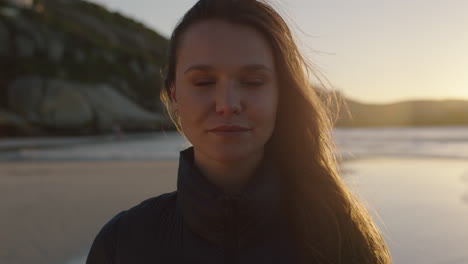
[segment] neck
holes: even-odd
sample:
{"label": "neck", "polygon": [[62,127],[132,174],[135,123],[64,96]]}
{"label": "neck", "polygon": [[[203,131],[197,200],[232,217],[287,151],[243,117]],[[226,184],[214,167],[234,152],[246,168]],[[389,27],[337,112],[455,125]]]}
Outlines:
{"label": "neck", "polygon": [[261,161],[264,154],[262,149],[262,151],[248,156],[248,157],[242,159],[230,161],[229,162],[212,159],[196,152],[194,152],[194,162],[197,167],[208,180],[209,181],[224,191],[224,193],[232,195],[239,193],[252,177],[255,170]]}

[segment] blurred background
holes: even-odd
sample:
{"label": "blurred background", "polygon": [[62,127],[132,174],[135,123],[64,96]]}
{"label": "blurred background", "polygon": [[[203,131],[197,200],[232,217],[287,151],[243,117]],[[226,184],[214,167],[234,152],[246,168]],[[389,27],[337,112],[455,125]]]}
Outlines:
{"label": "blurred background", "polygon": [[[174,130],[159,99],[161,84],[160,70],[164,63],[169,37],[178,20],[196,1],[56,0],[0,0],[0,212],[0,263],[82,263],[97,232],[112,216],[147,198],[175,190],[178,155],[189,143]],[[314,64],[325,84],[336,91],[340,104],[334,135],[345,182],[365,202],[383,233],[396,263],[426,263],[449,264],[468,263],[468,102],[468,2],[461,0],[336,1],[277,0],[271,2],[289,23],[305,56]]]}

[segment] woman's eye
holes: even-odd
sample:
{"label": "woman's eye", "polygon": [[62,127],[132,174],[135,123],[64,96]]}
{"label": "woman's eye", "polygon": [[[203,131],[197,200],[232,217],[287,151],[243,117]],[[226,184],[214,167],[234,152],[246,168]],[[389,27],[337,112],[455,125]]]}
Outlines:
{"label": "woman's eye", "polygon": [[199,82],[195,82],[194,85],[197,86],[206,86],[215,84],[215,81],[197,81]]}
{"label": "woman's eye", "polygon": [[264,81],[260,79],[255,79],[257,80],[246,80],[242,82],[244,85],[251,86],[260,86],[264,84]]}

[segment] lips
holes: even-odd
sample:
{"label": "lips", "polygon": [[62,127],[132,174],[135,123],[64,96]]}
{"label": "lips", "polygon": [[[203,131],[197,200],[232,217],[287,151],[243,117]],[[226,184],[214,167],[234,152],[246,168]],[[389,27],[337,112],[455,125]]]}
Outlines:
{"label": "lips", "polygon": [[240,132],[249,131],[250,129],[246,127],[234,125],[221,125],[223,126],[219,126],[209,130],[207,131],[211,132]]}

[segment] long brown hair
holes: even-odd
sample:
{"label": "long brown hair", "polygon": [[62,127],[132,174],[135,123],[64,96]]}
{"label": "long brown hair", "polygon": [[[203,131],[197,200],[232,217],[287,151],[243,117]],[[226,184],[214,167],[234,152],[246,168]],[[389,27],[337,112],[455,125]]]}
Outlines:
{"label": "long brown hair", "polygon": [[311,87],[308,75],[315,72],[302,56],[286,23],[278,13],[266,2],[254,0],[200,0],[185,14],[176,27],[171,37],[167,66],[164,73],[165,82],[160,96],[171,118],[180,130],[180,124],[171,109],[171,88],[174,84],[177,50],[184,32],[192,25],[202,20],[217,19],[254,28],[266,38],[273,50],[279,85],[279,101],[276,124],[273,134],[266,146],[267,150],[271,152],[278,162],[287,196],[286,201],[289,218],[290,228],[304,263],[333,263],[386,264],[391,263],[391,257],[381,234],[366,210],[344,184],[338,172],[331,133],[333,125],[327,110],[317,92]]}

